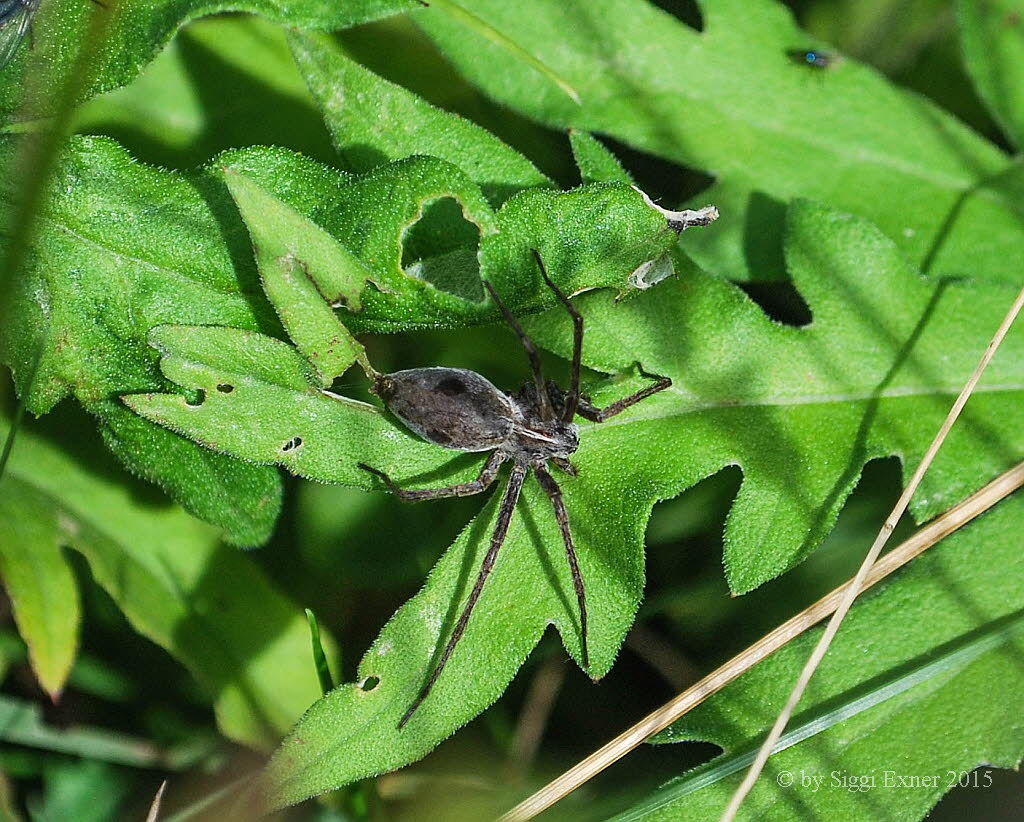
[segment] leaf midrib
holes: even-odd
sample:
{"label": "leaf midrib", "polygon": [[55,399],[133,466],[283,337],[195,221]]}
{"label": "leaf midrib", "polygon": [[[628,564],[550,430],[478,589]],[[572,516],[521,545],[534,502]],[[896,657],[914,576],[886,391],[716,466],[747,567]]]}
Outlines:
{"label": "leaf midrib", "polygon": [[[951,397],[958,394],[961,386],[953,386],[946,388],[919,388],[895,387],[878,392],[874,391],[820,396],[804,396],[784,397],[759,401],[741,401],[725,400],[688,403],[683,411],[674,403],[658,403],[639,413],[632,413],[600,423],[591,423],[579,426],[581,435],[594,430],[608,429],[613,427],[687,416],[704,411],[727,409],[763,408],[846,404],[880,400],[937,397]],[[1024,392],[1024,380],[1020,384],[1011,386],[976,387],[972,395],[979,395]],[[692,400],[692,396],[673,386],[664,393]]]}
{"label": "leaf midrib", "polygon": [[240,291],[227,285],[223,289],[208,281],[199,280],[182,271],[155,262],[131,255],[103,244],[96,240],[81,234],[73,228],[49,215],[40,215],[38,219],[65,233],[78,242],[104,253],[121,262],[132,263],[180,280],[184,280],[193,285],[221,295],[236,298],[241,306],[244,302],[242,295]]}

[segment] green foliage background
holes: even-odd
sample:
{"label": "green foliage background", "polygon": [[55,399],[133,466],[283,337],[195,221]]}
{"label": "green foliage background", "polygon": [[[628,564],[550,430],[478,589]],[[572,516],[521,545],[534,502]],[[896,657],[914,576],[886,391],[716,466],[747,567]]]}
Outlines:
{"label": "green foliage background", "polygon": [[[325,799],[277,812],[297,820],[489,818],[849,575],[1019,286],[1024,230],[1024,172],[1016,152],[1024,129],[1024,5],[1020,1],[770,0],[527,2],[371,0],[224,3],[43,0],[28,43],[0,76],[3,268],[0,355],[9,371],[0,434],[27,408],[0,485],[0,575],[2,579],[0,813],[12,819],[141,819],[162,775],[171,779],[162,819],[241,818],[323,794]],[[793,724],[812,738],[778,755],[744,811],[746,818],[921,819],[961,771],[995,786],[959,789],[937,812],[955,820],[961,801],[995,819],[1021,781],[1003,772],[1024,757],[1024,585],[1019,500],[1009,500],[858,603]],[[487,545],[496,498],[401,506],[355,465],[367,461],[415,488],[463,482],[480,464],[421,442],[372,405],[356,360],[385,371],[430,364],[469,367],[511,389],[525,378],[525,361],[479,284],[489,278],[543,347],[551,374],[564,374],[571,327],[533,270],[532,247],[587,317],[586,387],[602,405],[642,385],[633,364],[673,377],[673,388],[603,426],[582,426],[578,479],[563,482],[592,610],[590,668],[584,673],[570,579],[547,502],[531,480],[467,637],[415,721],[396,731]],[[737,780],[736,769],[783,701],[814,635],[783,650],[662,735],[658,746],[639,751],[550,813],[550,819],[715,819]],[[1012,333],[911,507],[919,522],[940,513],[1024,456],[1024,331]],[[877,773],[939,774],[939,784],[900,791],[780,789],[779,773]],[[721,220],[677,237],[630,186],[634,183],[667,207],[718,205]],[[649,259],[674,275],[645,291],[628,274]],[[547,687],[554,703],[540,737],[523,730]],[[312,654],[304,607],[318,615],[325,654]],[[44,136],[54,122],[74,133],[48,158]],[[815,47],[835,58],[819,71],[791,55]],[[319,699],[325,665],[342,684]]]}

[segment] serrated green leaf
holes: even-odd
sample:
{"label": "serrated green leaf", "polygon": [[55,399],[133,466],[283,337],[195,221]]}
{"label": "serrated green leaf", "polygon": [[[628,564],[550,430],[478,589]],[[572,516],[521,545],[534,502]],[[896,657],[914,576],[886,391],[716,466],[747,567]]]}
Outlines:
{"label": "serrated green leaf", "polygon": [[18,630],[28,647],[30,662],[40,685],[55,701],[61,693],[76,656],[81,618],[77,586],[61,549],[62,523],[59,510],[30,486],[13,477],[4,477],[0,484],[0,579],[10,600]]}
{"label": "serrated green leaf", "polygon": [[[277,325],[268,306],[246,295],[259,289],[248,245],[243,225],[227,223],[234,208],[226,191],[211,191],[209,179],[182,177],[139,165],[109,140],[85,139],[72,141],[56,174],[51,195],[45,203],[23,274],[12,284],[10,322],[0,329],[0,357],[12,367],[22,400],[35,415],[48,412],[66,393],[73,393],[101,422],[106,442],[131,470],[162,486],[196,514],[225,528],[230,540],[246,546],[265,542],[280,508],[281,481],[275,472],[220,457],[139,419],[115,399],[119,390],[131,385],[153,389],[166,385],[158,376],[155,353],[144,344],[150,328],[162,322],[212,323],[253,328]],[[11,153],[15,141],[5,137],[0,145]],[[14,192],[5,191],[6,203],[16,202]]]}
{"label": "serrated green leaf", "polygon": [[493,135],[470,121],[435,107],[408,91],[379,77],[344,55],[337,45],[313,36],[296,33],[290,39],[295,58],[332,134],[336,148],[354,170],[365,172],[386,162],[417,154],[426,154],[444,159],[460,167],[475,181],[493,204],[498,205],[519,190],[536,187],[550,187],[552,183],[527,159]]}
{"label": "serrated green leaf", "polygon": [[1020,0],[993,0],[989,2],[972,2],[968,0],[959,0],[955,6],[965,64],[976,89],[993,117],[1000,125],[1008,138],[1019,147],[1024,141],[1024,33],[1024,2]]}
{"label": "serrated green leaf", "polygon": [[[166,378],[203,396],[199,403],[177,394],[132,394],[122,398],[134,411],[214,449],[259,464],[280,464],[302,477],[366,488],[378,487],[370,475],[358,468],[358,462],[371,463],[401,480],[432,474],[448,460],[442,451],[397,428],[374,407],[320,390],[302,357],[286,344],[239,329],[183,327],[159,329],[150,341],[165,354],[161,367]],[[664,252],[676,239],[661,213],[645,204],[641,195],[626,185],[589,186],[568,192],[524,191],[507,202],[495,218],[481,217],[490,230],[482,237],[479,258],[484,273],[514,307],[530,309],[550,303],[555,297],[542,284],[529,248],[537,247],[565,292],[606,284],[627,290],[626,276],[637,263]],[[376,262],[375,279],[382,289],[364,291],[363,311],[346,314],[346,323],[360,329],[387,330],[418,325],[479,322],[498,313],[493,304],[476,304],[401,273],[399,233],[424,200],[444,193],[444,176],[455,180],[465,194],[473,191],[459,170],[442,161],[426,157],[397,162],[327,193],[326,186],[282,191],[297,209],[307,209],[334,235],[351,244],[363,260]],[[261,154],[229,155],[231,168],[245,168],[248,175],[280,179],[257,166]],[[306,201],[318,192],[324,193],[314,206]],[[373,219],[360,216],[359,206],[370,211]],[[310,338],[302,343],[309,350],[315,345]]]}
{"label": "serrated green leaf", "polygon": [[322,229],[228,166],[224,172],[228,187],[251,234],[264,290],[299,352],[316,368],[323,386],[328,386],[362,355],[363,349],[336,317],[331,305],[344,304],[351,312],[362,309],[361,293],[373,275],[362,263]]}
{"label": "serrated green leaf", "polygon": [[[806,196],[873,220],[915,262],[936,273],[1007,280],[1006,260],[1024,240],[1021,202],[985,184],[988,179],[1005,171],[1010,161],[1002,152],[928,101],[895,87],[875,71],[846,57],[825,72],[794,63],[787,52],[814,44],[777,0],[719,0],[702,4],[705,28],[698,33],[644,0],[598,0],[581,5],[552,0],[534,0],[512,6],[499,0],[478,0],[472,12],[493,29],[522,45],[580,92],[581,105],[570,102],[531,67],[472,28],[443,13],[416,15],[415,21],[471,81],[496,100],[551,126],[578,128],[610,135],[632,146],[710,173],[778,202]],[[720,231],[743,216],[724,211]]]}
{"label": "serrated green leaf", "polygon": [[[727,465],[739,464],[745,477],[725,529],[725,566],[732,591],[745,592],[779,573],[807,554],[830,529],[868,459],[898,454],[908,478],[1016,293],[1012,286],[924,279],[907,267],[899,250],[869,223],[802,200],[791,208],[787,221],[786,256],[791,277],[814,317],[810,325],[799,329],[771,323],[741,291],[707,275],[665,282],[654,297],[614,306],[604,294],[585,295],[579,303],[590,311],[591,329],[584,347],[584,363],[610,373],[638,359],[648,370],[673,377],[674,387],[645,403],[646,436],[673,444],[645,457],[651,481],[668,483],[662,498],[679,492],[672,479],[687,476],[687,486]],[[1024,332],[1015,328],[926,477],[911,507],[918,520],[940,513],[1024,454],[1019,424]],[[555,311],[527,321],[527,330],[550,348],[567,355],[568,325]],[[593,438],[618,439],[617,426],[594,427]]]}
{"label": "serrated green leaf", "polygon": [[[918,820],[959,778],[981,764],[1014,768],[1024,755],[1020,723],[1007,718],[1024,716],[1024,676],[1018,660],[1024,643],[1017,630],[999,646],[939,672],[923,682],[771,758],[765,772],[743,806],[738,819],[803,819],[808,818]],[[1024,606],[1024,568],[1019,549],[1019,523],[1024,511],[1024,500],[1013,497],[914,561],[908,568],[856,602],[800,705],[794,725],[805,716],[858,699],[898,672],[937,662],[985,634],[1019,622]],[[820,632],[820,628],[790,643],[690,713],[661,736],[659,742],[709,739],[733,752],[753,744],[779,711]],[[616,820],[717,819],[742,775],[737,774],[672,801],[651,801]],[[895,778],[921,777],[917,784],[899,784]],[[850,790],[855,780],[863,780],[864,788]],[[717,766],[715,759],[694,776]],[[793,785],[778,784],[793,775]]]}
{"label": "serrated green leaf", "polygon": [[[273,471],[213,454],[134,416],[115,398],[122,393],[167,389],[156,368],[156,353],[145,345],[150,328],[163,324],[205,324],[281,333],[275,316],[260,293],[247,232],[219,175],[229,165],[331,235],[368,269],[382,289],[367,293],[363,312],[346,317],[353,332],[478,322],[487,311],[479,304],[407,273],[433,272],[435,278],[461,266],[480,293],[476,247],[421,239],[415,265],[403,262],[403,240],[433,203],[453,199],[483,238],[478,261],[514,305],[534,310],[554,300],[540,288],[529,250],[536,246],[567,275],[566,289],[624,283],[629,271],[673,242],[662,217],[626,186],[590,187],[571,192],[527,191],[511,199],[502,209],[503,234],[498,236],[495,215],[477,187],[459,168],[434,158],[409,158],[356,179],[279,149],[254,149],[226,154],[207,171],[182,175],[138,165],[109,140],[89,138],[70,142],[32,245],[28,269],[14,286],[12,320],[0,330],[3,360],[11,365],[30,411],[44,413],[70,391],[100,420],[109,445],[132,470],[161,485],[196,514],[225,528],[233,542],[249,546],[266,540],[280,506],[280,480]],[[41,329],[47,332],[38,370],[33,369]]]}
{"label": "serrated green leaf", "polygon": [[247,0],[209,3],[202,0],[175,0],[168,2],[153,0],[123,0],[108,7],[87,2],[42,3],[33,23],[31,49],[28,40],[0,77],[0,114],[6,121],[21,106],[19,117],[35,118],[48,115],[54,104],[51,85],[33,82],[42,70],[50,77],[60,77],[72,70],[78,49],[88,35],[92,15],[104,14],[105,39],[98,47],[91,75],[78,96],[83,99],[127,83],[165,46],[179,27],[198,16],[225,11],[244,11],[265,16],[281,24],[325,30],[342,28],[393,14],[421,9],[423,5],[415,0],[347,0],[343,3],[326,0],[299,0],[292,2],[277,0]]}
{"label": "serrated green leaf", "polygon": [[[244,554],[220,544],[215,530],[130,483],[95,443],[78,443],[78,458],[28,428],[20,431],[3,481],[27,488],[41,507],[44,503],[60,526],[59,541],[84,555],[96,580],[106,589],[136,630],[170,652],[191,671],[212,699],[222,733],[250,745],[266,745],[276,740],[319,692],[316,676],[308,662],[308,633],[302,612],[286,599]],[[0,421],[0,435],[6,433],[7,424]]]}
{"label": "serrated green leaf", "polygon": [[[807,329],[772,324],[737,288],[696,271],[621,304],[604,291],[577,299],[589,323],[583,362],[603,372],[625,371],[633,361],[673,378],[674,386],[604,425],[582,425],[580,450],[572,457],[580,476],[562,481],[587,592],[590,621],[590,675],[598,679],[608,670],[642,595],[644,521],[657,500],[671,497],[727,465],[740,464],[745,479],[726,526],[726,570],[734,591],[743,592],[780,573],[809,552],[827,533],[867,459],[898,453],[911,471],[1015,293],[1004,286],[928,281],[909,269],[896,247],[867,222],[804,202],[790,214],[787,244],[790,272],[815,316]],[[432,654],[448,633],[481,559],[496,517],[496,494],[434,569],[424,589],[397,612],[360,663],[358,684],[342,685],[312,707],[275,756],[266,777],[271,804],[286,804],[417,758],[495,699],[550,623],[556,625],[572,657],[580,659],[573,589],[548,501],[530,480],[465,637],[427,700],[402,732],[395,727],[431,667]],[[1024,333],[1012,332],[949,440],[914,505],[922,518],[946,507],[1024,455]],[[562,355],[568,354],[572,330],[564,312],[556,310],[528,319],[531,333]],[[594,400],[601,406],[643,384],[634,379],[602,385]],[[472,475],[466,470],[411,483],[415,487],[446,485]],[[401,461],[380,466],[410,484]]]}

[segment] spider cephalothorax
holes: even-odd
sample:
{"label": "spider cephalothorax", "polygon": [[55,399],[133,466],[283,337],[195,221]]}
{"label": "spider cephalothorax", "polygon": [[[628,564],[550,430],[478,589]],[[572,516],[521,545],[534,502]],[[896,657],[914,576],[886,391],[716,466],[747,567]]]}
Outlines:
{"label": "spider cephalothorax", "polygon": [[589,666],[585,586],[579,568],[568,517],[559,486],[547,469],[548,461],[573,477],[577,473],[569,458],[579,446],[579,431],[573,420],[577,414],[598,423],[672,384],[670,379],[639,371],[655,383],[603,409],[595,408],[579,391],[584,319],[549,278],[538,252],[534,252],[542,276],[574,321],[574,342],[569,390],[544,379],[537,349],[488,282],[483,283],[526,350],[534,378],[514,395],[500,390],[479,374],[463,369],[437,367],[413,369],[375,376],[372,389],[407,427],[428,441],[453,451],[492,452],[475,481],[447,488],[418,491],[403,491],[383,472],[361,463],[361,467],[380,477],[400,500],[413,501],[477,494],[491,485],[504,461],[513,463],[490,543],[470,596],[438,661],[415,700],[398,724],[403,727],[430,692],[462,636],[502,544],[527,473],[532,470],[551,502],[561,532],[579,606],[583,665]]}

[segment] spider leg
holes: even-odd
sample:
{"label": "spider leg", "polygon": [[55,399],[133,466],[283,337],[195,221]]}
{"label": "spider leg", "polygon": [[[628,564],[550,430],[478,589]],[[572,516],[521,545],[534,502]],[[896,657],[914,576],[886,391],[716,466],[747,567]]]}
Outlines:
{"label": "spider leg", "polygon": [[673,382],[670,378],[650,373],[644,370],[638,362],[637,366],[640,374],[645,377],[657,381],[652,385],[648,386],[633,395],[617,401],[602,409],[595,408],[587,399],[581,399],[578,413],[583,417],[594,422],[600,423],[618,414],[627,408],[671,386]]}
{"label": "spider leg", "polygon": [[579,474],[576,468],[568,459],[559,457],[554,457],[549,460],[565,473],[572,477],[575,477]]}
{"label": "spider leg", "polygon": [[565,399],[565,408],[563,414],[563,422],[572,422],[580,399],[580,376],[584,321],[582,316],[572,304],[568,298],[554,283],[548,275],[546,268],[538,251],[533,248],[533,254],[537,262],[544,280],[571,316],[574,326],[573,351],[570,375],[570,386]]}
{"label": "spider leg", "polygon": [[513,512],[519,497],[527,471],[527,466],[517,463],[512,470],[500,504],[497,521],[490,543],[471,593],[444,649],[425,684],[398,724],[399,730],[405,725],[428,696],[464,633],[471,614],[479,598],[485,583],[493,567],[499,550],[505,539]]}
{"label": "spider leg", "polygon": [[570,528],[568,516],[560,488],[554,479],[542,465],[534,465],[534,471],[541,486],[551,501],[562,536],[578,602],[580,617],[582,660],[584,669],[589,668],[587,616],[585,589]]}
{"label": "spider leg", "polygon": [[554,413],[545,384],[539,353],[535,345],[501,299],[489,281],[484,280],[483,284],[502,313],[506,321],[518,337],[527,354],[534,380],[541,410],[541,419],[546,420],[554,419]]}
{"label": "spider leg", "polygon": [[488,458],[476,480],[462,484],[445,488],[416,491],[407,491],[402,489],[384,472],[363,463],[358,463],[358,467],[381,478],[395,496],[403,501],[408,502],[474,495],[483,491],[492,484],[502,463],[508,458],[502,451],[494,451]]}

